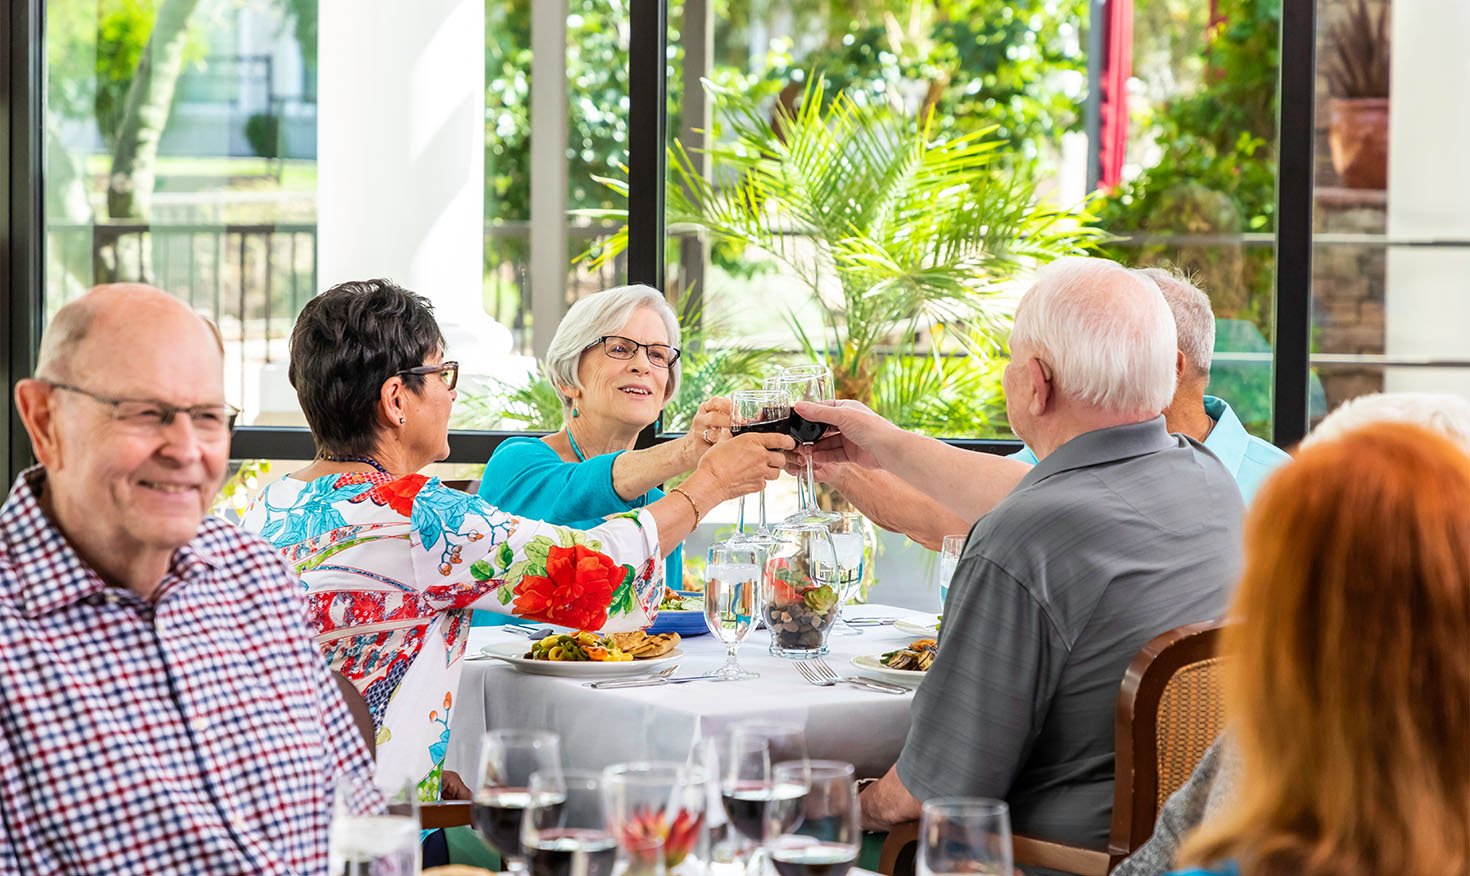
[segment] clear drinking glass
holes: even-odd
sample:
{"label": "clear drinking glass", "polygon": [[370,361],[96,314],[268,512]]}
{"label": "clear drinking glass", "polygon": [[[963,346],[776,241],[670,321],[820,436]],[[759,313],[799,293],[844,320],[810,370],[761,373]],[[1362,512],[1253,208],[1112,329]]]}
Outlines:
{"label": "clear drinking glass", "polygon": [[966,534],[944,536],[939,554],[939,562],[937,576],[941,602],[941,611],[946,602],[950,584],[967,540]]}
{"label": "clear drinking glass", "polygon": [[779,764],[772,770],[777,783],[806,780],[810,788],[800,804],[800,816],[793,827],[769,840],[767,851],[780,876],[844,876],[856,861],[862,840],[856,784],[853,765],[838,761],[814,760],[807,763],[805,776],[801,776],[801,766],[788,763]]}
{"label": "clear drinking glass", "polygon": [[562,767],[558,734],[549,731],[518,729],[499,729],[486,732],[482,738],[478,778],[471,810],[474,827],[483,838],[500,853],[508,871],[524,872],[524,860],[520,842],[522,815],[532,802],[531,777],[538,773],[545,777],[544,784]]}
{"label": "clear drinking glass", "polygon": [[716,673],[720,680],[733,681],[757,678],[758,674],[739,667],[737,657],[738,648],[755,626],[760,610],[762,548],[754,544],[725,542],[713,545],[708,552],[705,574],[704,617],[709,630],[726,648],[726,664]]}
{"label": "clear drinking glass", "polygon": [[987,876],[1012,876],[1013,864],[1008,805],[1002,801],[984,798],[941,798],[925,802],[922,807],[917,864],[918,876],[948,876],[952,874],[983,874]]}
{"label": "clear drinking glass", "polygon": [[779,721],[743,721],[732,726],[721,781],[721,791],[726,815],[734,829],[744,837],[762,846],[771,838],[794,828],[801,814],[799,803],[805,796],[809,787],[804,731],[798,723]]}
{"label": "clear drinking glass", "polygon": [[[826,524],[836,553],[839,583],[839,607],[848,605],[859,595],[865,571],[865,554],[866,520],[859,512],[834,512],[836,516]],[[857,635],[862,632],[852,627],[839,615],[845,629],[840,634]]]}
{"label": "clear drinking glass", "polygon": [[364,777],[344,776],[336,783],[329,835],[329,873],[333,876],[411,876],[418,873],[421,861],[420,830],[416,785],[410,782],[400,789],[386,793]]}
{"label": "clear drinking glass", "polygon": [[601,774],[595,772],[557,769],[532,774],[529,784],[530,799],[520,824],[520,845],[525,851],[525,862],[530,876],[611,876],[617,859],[618,842],[608,817]]}
{"label": "clear drinking glass", "polygon": [[827,636],[840,611],[841,580],[834,541],[825,525],[784,523],[775,528],[774,533],[781,542],[769,550],[764,566],[761,591],[763,616],[771,637],[770,653],[777,656],[800,659],[825,655],[828,651]]}
{"label": "clear drinking glass", "polygon": [[[731,434],[736,436],[749,432],[782,434],[787,433],[790,404],[787,394],[778,388],[739,390],[732,394]],[[755,536],[769,536],[766,513],[766,494],[763,486],[759,501],[759,524]],[[750,538],[745,529],[745,496],[740,496],[737,535],[732,541]]]}
{"label": "clear drinking glass", "polygon": [[667,873],[699,872],[708,860],[706,809],[709,786],[708,773],[696,766],[671,762],[638,762],[609,766],[603,773],[605,801],[611,826],[618,840],[623,872],[629,876],[656,876]]}
{"label": "clear drinking glass", "polygon": [[[787,431],[799,444],[812,445],[825,431],[825,425],[806,421],[796,412],[795,404],[800,401],[830,403],[835,400],[831,370],[821,365],[807,365],[782,369],[776,377],[776,386],[787,394],[791,407]],[[807,456],[805,476],[800,488],[802,507],[787,520],[799,522],[827,522],[833,515],[818,508],[816,502],[811,457]]]}

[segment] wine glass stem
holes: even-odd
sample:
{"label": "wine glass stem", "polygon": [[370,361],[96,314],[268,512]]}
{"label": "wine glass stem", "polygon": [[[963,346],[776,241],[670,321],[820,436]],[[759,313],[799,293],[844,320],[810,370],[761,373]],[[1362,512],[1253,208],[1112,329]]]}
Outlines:
{"label": "wine glass stem", "polygon": [[738,644],[727,644],[726,649],[727,653],[724,671],[728,673],[739,671],[737,656]]}
{"label": "wine glass stem", "polygon": [[815,497],[812,455],[809,451],[805,456],[805,470],[806,508],[815,511],[817,507]]}
{"label": "wine glass stem", "polygon": [[745,495],[739,497],[738,508],[738,519],[737,530],[742,536],[745,532]]}
{"label": "wine glass stem", "polygon": [[760,492],[759,505],[759,528],[761,532],[765,532],[767,527],[766,494],[766,490],[763,485]]}

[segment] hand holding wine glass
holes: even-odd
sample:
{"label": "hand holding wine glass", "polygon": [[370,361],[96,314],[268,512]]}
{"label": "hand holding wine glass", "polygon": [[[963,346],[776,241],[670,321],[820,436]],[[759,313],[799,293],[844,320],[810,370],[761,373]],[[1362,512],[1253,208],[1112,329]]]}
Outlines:
{"label": "hand holding wine glass", "polygon": [[501,854],[507,870],[518,872],[525,870],[520,839],[522,815],[532,802],[530,781],[533,774],[542,774],[544,784],[561,768],[558,734],[536,730],[500,729],[488,732],[483,736],[477,785],[471,809],[474,826],[483,838]]}

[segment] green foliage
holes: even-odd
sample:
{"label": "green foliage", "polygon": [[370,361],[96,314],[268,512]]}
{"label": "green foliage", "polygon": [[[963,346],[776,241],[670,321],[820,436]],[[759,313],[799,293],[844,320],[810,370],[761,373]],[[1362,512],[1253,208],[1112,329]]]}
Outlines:
{"label": "green foliage", "polygon": [[270,113],[255,113],[248,118],[244,127],[244,134],[254,154],[262,158],[273,159],[279,157],[281,143],[280,138],[281,130],[279,117]]}
{"label": "green foliage", "polygon": [[[932,116],[922,121],[907,117],[887,103],[871,103],[863,94],[827,96],[824,76],[811,77],[794,111],[779,110],[774,125],[763,106],[746,94],[709,85],[724,135],[711,152],[720,177],[739,181],[718,185],[700,176],[690,156],[678,142],[671,150],[667,199],[670,230],[701,229],[717,240],[764,251],[805,284],[824,315],[820,332],[790,321],[810,355],[831,365],[839,396],[869,401],[886,352],[930,323],[948,325],[950,339],[977,356],[994,352],[1006,327],[1009,306],[995,294],[1027,265],[1085,249],[1096,235],[1079,224],[1078,216],[1040,204],[1028,172],[1007,159],[1006,142],[993,136],[993,127],[956,133],[938,129]],[[626,244],[626,231],[608,241],[597,257],[608,259]],[[907,426],[909,410],[884,411]],[[585,211],[602,219],[621,218],[616,211]],[[613,189],[626,193],[626,184],[609,180]]]}
{"label": "green foliage", "polygon": [[224,483],[210,510],[211,515],[230,517],[237,520],[241,517],[255,496],[263,487],[262,481],[270,474],[271,466],[269,460],[244,460]]}

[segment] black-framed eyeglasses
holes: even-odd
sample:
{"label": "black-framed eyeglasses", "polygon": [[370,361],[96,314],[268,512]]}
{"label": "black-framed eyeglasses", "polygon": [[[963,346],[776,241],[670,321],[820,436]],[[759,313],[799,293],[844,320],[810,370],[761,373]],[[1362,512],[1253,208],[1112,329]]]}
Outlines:
{"label": "black-framed eyeglasses", "polygon": [[619,360],[629,360],[635,357],[639,349],[643,349],[650,364],[661,369],[669,369],[680,357],[681,351],[677,348],[664,344],[644,344],[622,336],[603,336],[583,349],[589,349],[601,345],[606,356]]}
{"label": "black-framed eyeglasses", "polygon": [[459,363],[455,361],[448,361],[433,365],[423,365],[395,372],[395,377],[409,374],[420,375],[438,374],[450,391],[456,389],[459,370]]}
{"label": "black-framed eyeglasses", "polygon": [[108,397],[73,385],[52,381],[43,381],[53,388],[81,395],[103,405],[112,407],[112,418],[128,427],[140,430],[155,430],[168,427],[180,413],[188,415],[195,432],[204,437],[228,437],[233,431],[241,410],[227,403],[180,406],[153,399],[125,399]]}

